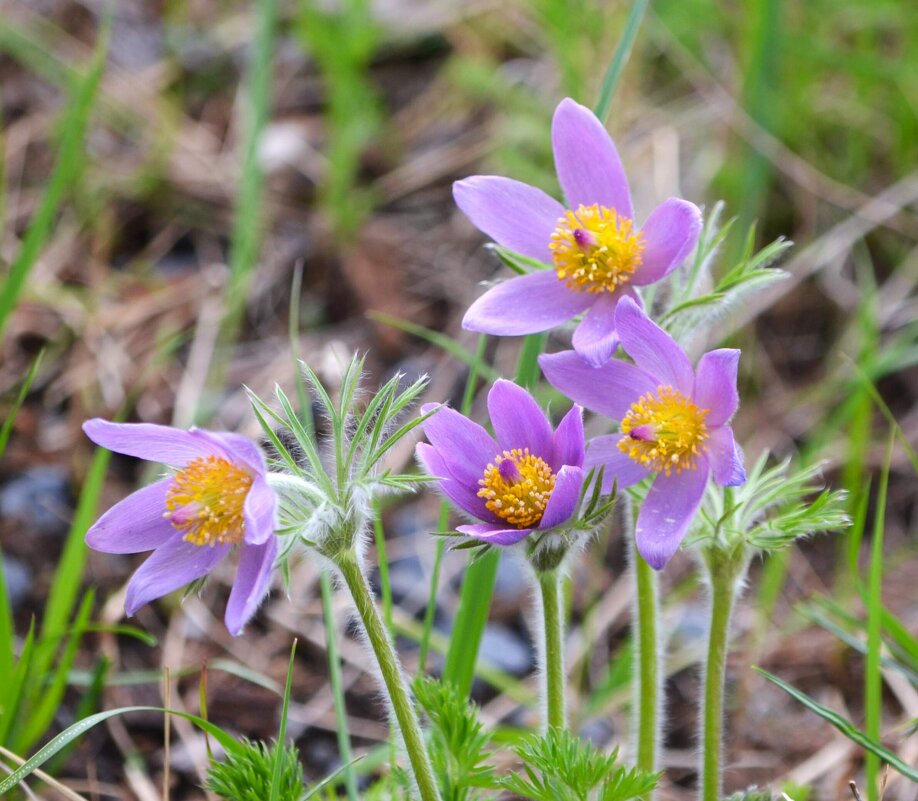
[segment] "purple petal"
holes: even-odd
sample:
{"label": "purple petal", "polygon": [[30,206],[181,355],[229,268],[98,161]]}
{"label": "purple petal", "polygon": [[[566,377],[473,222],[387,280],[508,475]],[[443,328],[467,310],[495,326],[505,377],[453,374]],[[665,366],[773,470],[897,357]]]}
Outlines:
{"label": "purple petal", "polygon": [[213,432],[197,428],[192,428],[189,433],[206,441],[213,444],[213,451],[218,452],[222,451],[234,463],[244,463],[252,474],[263,475],[267,472],[267,468],[264,455],[260,448],[249,438],[239,434],[227,432]]}
{"label": "purple petal", "polygon": [[458,526],[456,530],[468,536],[494,545],[507,546],[517,543],[532,533],[533,529],[503,529],[498,526],[475,524]]}
{"label": "purple petal", "polygon": [[573,333],[572,344],[575,351],[593,366],[598,367],[610,359],[619,343],[615,330],[615,309],[620,296],[604,292],[588,311]]}
{"label": "purple petal", "polygon": [[709,438],[707,442],[707,455],[714,478],[719,485],[726,486],[737,486],[746,482],[746,475],[742,451],[736,443],[732,429],[728,426],[720,426],[710,431]]}
{"label": "purple petal", "polygon": [[618,335],[626,352],[633,358],[637,366],[655,378],[659,384],[671,386],[690,397],[694,387],[694,375],[691,364],[686,354],[670,335],[650,320],[647,316],[630,297],[623,297],[617,307],[615,324]]}
{"label": "purple petal", "polygon": [[[87,436],[98,445],[118,453],[181,468],[196,458],[209,456],[215,454],[215,447],[210,440],[197,436],[195,432],[155,424],[137,423],[113,423],[97,418],[84,422],[83,429]],[[224,455],[218,448],[217,453]]]}
{"label": "purple petal", "polygon": [[273,536],[260,545],[244,545],[241,550],[240,560],[235,580],[232,587],[225,614],[225,625],[232,636],[240,636],[245,625],[254,614],[268,592],[278,548],[277,538]]}
{"label": "purple petal", "polygon": [[453,184],[453,195],[456,203],[473,225],[500,245],[523,255],[543,261],[551,262],[550,238],[565,210],[559,202],[539,189],[511,179],[494,176],[473,176]]}
{"label": "purple petal", "polygon": [[[425,443],[419,443],[416,447],[416,453],[425,470],[430,476],[443,478],[436,486],[449,500],[472,517],[482,520],[503,525],[503,521],[487,509],[484,499],[477,496],[478,487],[477,480],[474,485],[466,485],[451,477],[448,466],[434,447]],[[482,478],[484,467],[478,477]]]}
{"label": "purple petal", "polygon": [[638,551],[648,564],[655,569],[662,569],[678,548],[702,500],[709,475],[709,466],[700,458],[697,469],[667,476],[661,473],[657,475],[645,500],[638,517],[635,533]]}
{"label": "purple petal", "polygon": [[628,182],[617,151],[607,131],[592,111],[567,97],[557,106],[552,123],[552,139],[556,171],[569,206],[574,210],[580,205],[599,204],[616,211],[619,216],[634,219]]}
{"label": "purple petal", "polygon": [[645,478],[650,474],[647,469],[630,458],[618,448],[618,443],[624,435],[620,434],[609,435],[596,437],[590,441],[586,454],[584,465],[586,469],[604,467],[602,490],[605,494],[610,492],[615,482],[619,490],[632,486]]}
{"label": "purple petal", "polygon": [[625,362],[613,360],[599,367],[592,367],[573,351],[567,351],[555,354],[544,354],[538,358],[543,373],[550,384],[577,403],[605,416],[618,420],[624,417],[631,405],[647,392],[655,391],[659,382],[638,367]]}
{"label": "purple petal", "polygon": [[556,472],[566,465],[582,466],[584,461],[585,439],[583,424],[583,408],[575,404],[560,422],[553,436],[552,443],[552,458],[549,466]]}
{"label": "purple petal", "polygon": [[547,270],[509,279],[491,288],[471,305],[463,318],[462,325],[465,329],[501,336],[514,336],[540,332],[559,326],[589,307],[595,301],[590,294],[569,289],[566,284],[558,279],[554,271]]}
{"label": "purple petal", "polygon": [[489,413],[500,450],[524,449],[528,448],[531,454],[549,460],[551,456],[552,427],[541,408],[527,391],[510,381],[500,379],[493,384],[487,399]]}
{"label": "purple petal", "polygon": [[180,536],[176,536],[157,549],[134,574],[128,584],[125,605],[126,614],[131,617],[142,606],[186,585],[210,572],[214,567],[231,549],[231,545],[200,546],[184,541]]}
{"label": "purple petal", "polygon": [[721,426],[732,418],[739,404],[737,385],[737,371],[740,351],[736,349],[718,349],[704,354],[699,361],[695,380],[694,399],[699,406],[711,410],[706,420],[708,426]]}
{"label": "purple petal", "polygon": [[268,484],[264,477],[258,475],[254,479],[244,503],[245,533],[245,541],[252,545],[262,544],[270,539],[274,534],[276,526],[276,516],[277,498],[274,491]]}
{"label": "purple petal", "polygon": [[[422,423],[425,434],[438,453],[449,476],[470,488],[476,488],[485,468],[501,450],[495,441],[483,427],[448,407],[443,407]],[[434,406],[425,404],[420,411],[425,414]]]}
{"label": "purple petal", "polygon": [[172,480],[167,478],[138,490],[125,498],[107,511],[87,532],[86,542],[89,547],[100,552],[122,554],[154,550],[179,533],[164,517],[166,492]]}
{"label": "purple petal", "polygon": [[557,472],[555,485],[538,526],[539,529],[549,529],[560,525],[568,521],[576,511],[585,475],[581,468],[568,465],[563,467]]}
{"label": "purple petal", "polygon": [[645,246],[640,265],[635,272],[632,280],[635,285],[646,285],[660,280],[678,267],[695,248],[702,225],[700,211],[697,206],[687,201],[676,198],[669,198],[651,213],[641,230]]}

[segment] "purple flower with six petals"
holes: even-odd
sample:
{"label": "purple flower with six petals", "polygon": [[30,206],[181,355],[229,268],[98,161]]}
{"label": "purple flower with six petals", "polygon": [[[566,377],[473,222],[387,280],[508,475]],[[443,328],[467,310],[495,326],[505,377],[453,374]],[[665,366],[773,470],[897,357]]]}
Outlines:
{"label": "purple flower with six petals", "polygon": [[604,492],[616,481],[621,490],[651,475],[656,476],[640,511],[635,530],[638,551],[651,566],[660,570],[677,550],[702,499],[710,475],[721,486],[734,486],[746,481],[742,455],[729,424],[739,403],[736,381],[739,349],[719,349],[703,354],[694,371],[685,351],[664,331],[650,320],[629,297],[618,303],[615,325],[623,347],[635,364],[615,360],[594,368],[572,351],[539,357],[543,373],[551,384],[577,402],[598,413],[621,422],[619,433],[591,440],[586,457],[586,467],[604,465]]}
{"label": "purple flower with six petals", "polygon": [[614,325],[616,304],[624,297],[639,298],[634,287],[658,282],[680,265],[695,246],[702,225],[699,208],[687,201],[672,197],[656,207],[640,229],[636,227],[628,183],[616,149],[604,126],[590,110],[567,98],[558,105],[553,118],[552,137],[555,165],[568,208],[538,189],[515,180],[494,176],[473,176],[454,184],[454,200],[471,222],[500,245],[528,257],[552,264],[554,268],[510,279],[494,287],[472,304],[462,321],[465,328],[495,335],[522,335],[549,330],[586,311],[574,333],[573,348],[597,367],[608,360],[619,344]]}
{"label": "purple flower with six petals", "polygon": [[[496,438],[491,436],[483,427],[450,408],[443,407],[422,424],[430,443],[418,443],[417,454],[427,473],[441,479],[438,485],[441,492],[465,513],[482,522],[458,527],[459,532],[488,543],[505,546],[517,543],[536,530],[546,530],[563,525],[576,513],[585,476],[582,468],[585,449],[581,407],[575,405],[562,420],[555,431],[531,395],[513,382],[498,379],[488,394],[488,407]],[[437,407],[431,403],[421,409],[425,414]]]}
{"label": "purple flower with six petals", "polygon": [[87,545],[102,552],[122,554],[154,551],[129,580],[125,604],[126,615],[132,615],[142,606],[206,575],[238,544],[240,548],[239,566],[226,609],[225,622],[230,634],[238,636],[267,593],[277,551],[275,531],[276,496],[267,482],[264,456],[256,445],[242,435],[210,432],[195,428],[184,430],[152,424],[116,424],[98,418],[84,422],[83,429],[89,438],[108,450],[174,467],[175,473],[131,494],[106,512],[86,534]]}

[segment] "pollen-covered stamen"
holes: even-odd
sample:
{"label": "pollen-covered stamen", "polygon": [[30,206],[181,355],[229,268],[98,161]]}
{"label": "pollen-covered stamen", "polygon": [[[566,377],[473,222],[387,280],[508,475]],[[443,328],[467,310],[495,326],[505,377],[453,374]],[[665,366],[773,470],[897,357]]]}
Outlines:
{"label": "pollen-covered stamen", "polygon": [[175,475],[166,493],[166,511],[163,516],[177,529],[185,533],[183,539],[199,546],[233,544],[242,540],[245,528],[244,504],[253,480],[250,474],[227,459],[215,456],[196,458]]}
{"label": "pollen-covered stamen", "polygon": [[574,290],[594,293],[611,292],[630,281],[636,269],[640,266],[645,245],[642,232],[634,232],[632,220],[617,215],[615,210],[596,204],[589,206],[579,206],[576,212],[566,211],[551,236],[550,248],[558,278]]}
{"label": "pollen-covered stamen", "polygon": [[479,480],[480,489],[477,494],[486,500],[486,507],[494,514],[517,528],[528,528],[537,525],[541,520],[555,484],[556,477],[549,465],[540,457],[531,455],[528,448],[501,452],[485,469],[483,478]]}
{"label": "pollen-covered stamen", "polygon": [[651,392],[646,394],[633,404],[621,422],[620,431],[626,435],[619,440],[618,448],[632,459],[653,472],[662,472],[668,476],[674,471],[678,474],[687,469],[696,469],[698,456],[703,453],[709,435],[705,420],[711,410],[701,408],[690,399],[670,386],[659,386],[655,393]]}

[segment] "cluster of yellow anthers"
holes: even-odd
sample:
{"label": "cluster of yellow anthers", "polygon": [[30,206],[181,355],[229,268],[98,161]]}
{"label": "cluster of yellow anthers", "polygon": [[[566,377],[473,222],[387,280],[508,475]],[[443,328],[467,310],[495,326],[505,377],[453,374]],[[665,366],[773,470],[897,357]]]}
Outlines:
{"label": "cluster of yellow anthers", "polygon": [[576,212],[567,210],[551,236],[550,248],[558,278],[573,290],[593,293],[610,292],[631,280],[632,275],[640,264],[645,246],[641,232],[634,232],[632,220],[618,216],[614,209],[594,204],[588,207],[581,205]]}
{"label": "cluster of yellow anthers", "polygon": [[701,408],[687,397],[670,386],[658,386],[656,393],[647,393],[632,405],[621,422],[620,429],[625,436],[619,440],[618,447],[633,460],[655,472],[662,472],[669,476],[673,470],[678,474],[687,469],[696,469],[696,457],[704,450],[704,441],[709,437],[705,419],[711,410]]}
{"label": "cluster of yellow anthers", "polygon": [[238,543],[244,536],[244,503],[252,482],[252,477],[244,470],[226,459],[211,455],[195,459],[175,475],[167,491],[165,516],[177,530],[185,531],[184,540],[200,546],[207,545],[211,546]]}
{"label": "cluster of yellow anthers", "polygon": [[501,452],[486,468],[478,484],[482,487],[478,492],[478,497],[486,499],[486,506],[491,512],[517,528],[527,528],[537,525],[541,519],[555,485],[555,474],[544,460],[534,455],[527,448]]}

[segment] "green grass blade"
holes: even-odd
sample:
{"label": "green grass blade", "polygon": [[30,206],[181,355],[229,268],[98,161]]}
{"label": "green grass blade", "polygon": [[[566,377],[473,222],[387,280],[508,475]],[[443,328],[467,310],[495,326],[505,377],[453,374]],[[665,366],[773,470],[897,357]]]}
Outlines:
{"label": "green grass blade", "polygon": [[601,88],[599,98],[595,107],[595,113],[602,123],[606,121],[610,112],[615,91],[635,40],[642,20],[650,0],[636,0],[632,3],[622,36],[605,74]]}
{"label": "green grass blade", "polygon": [[33,618],[18,657],[15,661],[10,682],[0,688],[3,705],[0,711],[0,744],[8,744],[8,739],[18,715],[25,685],[30,675],[35,643],[35,622]]}
{"label": "green grass blade", "polygon": [[374,535],[377,552],[377,563],[379,568],[381,592],[385,625],[391,636],[394,636],[393,619],[393,604],[385,537],[385,533],[382,521],[380,504],[378,498],[374,500]]}
{"label": "green grass blade", "polygon": [[297,642],[294,638],[291,648],[286,679],[278,734],[274,749],[275,753],[271,786],[269,801],[279,801],[280,789],[280,779],[282,771],[285,743],[293,676],[294,662]]}
{"label": "green grass blade", "polygon": [[69,744],[97,725],[111,718],[133,712],[157,712],[176,715],[190,721],[213,737],[228,753],[239,753],[242,747],[235,738],[216,725],[193,714],[154,706],[130,706],[98,713],[75,723],[56,736],[18,768],[0,781],[0,798],[17,786],[32,773]]}
{"label": "green grass blade", "polygon": [[87,551],[85,536],[95,517],[111,454],[107,450],[97,449],[91,462],[79,499],[48,597],[41,625],[41,643],[35,669],[40,676],[48,672],[57,649],[54,639],[69,626],[82,580]]}
{"label": "green grass blade", "polygon": [[353,760],[347,720],[347,716],[341,669],[336,640],[337,635],[333,614],[333,597],[331,577],[323,570],[321,574],[321,589],[326,641],[326,647],[336,720],[338,747],[344,773],[344,781],[349,801],[359,801],[359,797],[356,774],[353,769]]}
{"label": "green grass blade", "polygon": [[43,348],[37,356],[30,367],[24,379],[21,387],[12,407],[8,413],[0,430],[0,458],[2,458],[9,440],[16,417],[27,395],[36,376],[45,352]]}
{"label": "green grass blade", "polygon": [[84,164],[83,141],[105,63],[108,41],[108,28],[104,27],[100,35],[91,65],[85,77],[76,88],[72,102],[63,120],[62,134],[55,166],[40,204],[24,236],[20,250],[11,265],[0,291],[0,339],[30,273],[50,236],[60,206],[65,196],[77,180]]}
{"label": "green grass blade", "polygon": [[252,273],[258,262],[263,231],[264,177],[258,158],[258,149],[264,129],[269,117],[272,94],[272,62],[276,50],[275,33],[278,11],[277,0],[262,0],[254,5],[256,27],[245,95],[245,140],[242,169],[236,202],[229,258],[230,278],[225,322],[228,341],[234,339],[244,305],[247,290]]}
{"label": "green grass blade", "polygon": [[807,695],[777,677],[758,667],[752,667],[755,671],[780,688],[797,701],[810,710],[831,724],[845,736],[871,753],[879,757],[904,776],[918,783],[918,771],[907,764],[900,757],[866,734],[836,712],[823,706]]}
{"label": "green grass blade", "polygon": [[[500,561],[501,549],[492,549],[485,556],[468,564],[464,578],[456,617],[445,662],[443,676],[445,681],[453,683],[462,695],[467,695],[471,689],[479,649],[486,625]],[[538,359],[547,338],[545,334],[536,334],[525,337],[519,358],[516,379],[518,384],[531,389],[537,383],[539,375]]]}
{"label": "green grass blade", "polygon": [[91,614],[95,595],[93,591],[88,591],[84,597],[74,619],[72,630],[65,647],[50,675],[40,674],[35,675],[30,689],[34,700],[29,709],[28,719],[16,734],[12,748],[18,752],[26,752],[41,738],[52,723],[68,687],[69,674]]}
{"label": "green grass blade", "polygon": [[406,332],[426,341],[444,351],[469,367],[492,383],[501,377],[491,366],[486,363],[481,355],[475,354],[458,344],[455,340],[448,336],[424,327],[381,312],[370,312],[367,316],[372,319]]}
{"label": "green grass blade", "polygon": [[[882,675],[881,671],[882,625],[883,603],[882,598],[883,552],[885,516],[890,467],[895,443],[895,432],[891,432],[889,444],[881,475],[877,498],[871,547],[871,559],[869,570],[867,604],[867,644],[865,678],[865,727],[867,736],[877,742],[880,738],[882,711]],[[868,753],[865,763],[866,784],[869,801],[877,801],[879,794],[879,759],[876,754]]]}
{"label": "green grass blade", "polygon": [[5,693],[11,685],[14,667],[14,640],[15,632],[13,615],[7,588],[2,549],[0,549],[0,710],[5,710],[6,706],[4,699]]}

